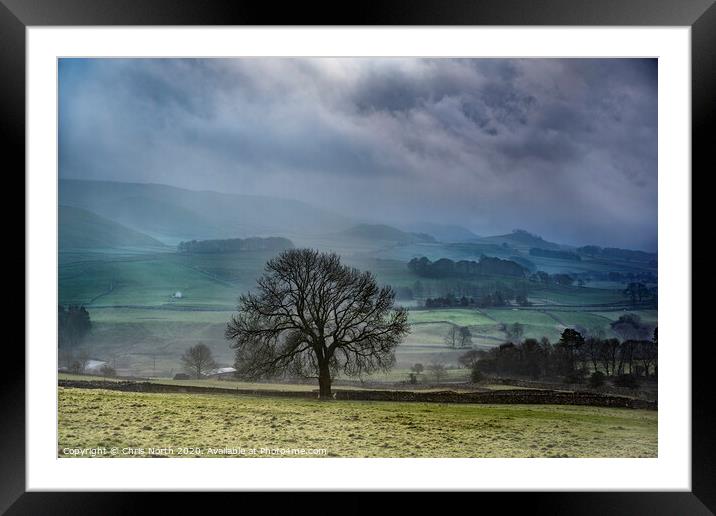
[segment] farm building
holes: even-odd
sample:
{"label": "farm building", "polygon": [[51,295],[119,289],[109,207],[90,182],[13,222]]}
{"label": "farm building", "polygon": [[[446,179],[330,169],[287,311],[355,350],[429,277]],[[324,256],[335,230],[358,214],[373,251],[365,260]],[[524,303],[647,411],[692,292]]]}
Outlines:
{"label": "farm building", "polygon": [[223,368],[218,368],[207,372],[206,375],[208,378],[219,379],[232,379],[235,377],[236,369],[232,367],[221,367]]}

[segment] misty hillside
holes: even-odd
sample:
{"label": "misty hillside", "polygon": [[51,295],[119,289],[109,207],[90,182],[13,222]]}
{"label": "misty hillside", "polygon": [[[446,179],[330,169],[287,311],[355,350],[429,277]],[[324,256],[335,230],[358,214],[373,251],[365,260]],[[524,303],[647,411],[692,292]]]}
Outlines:
{"label": "misty hillside", "polygon": [[158,184],[128,183],[61,179],[59,183],[60,204],[86,209],[136,230],[148,233],[159,239],[180,240],[288,235],[293,233],[314,234],[343,230],[351,225],[350,221],[339,214],[329,212],[299,201],[278,198],[189,190]]}
{"label": "misty hillside", "polygon": [[413,233],[405,232],[391,226],[378,224],[361,224],[352,227],[342,232],[342,235],[353,239],[366,240],[377,242],[390,242],[400,244],[423,243],[432,243],[436,241],[433,236],[423,233]]}
{"label": "misty hillside", "polygon": [[104,218],[86,210],[65,206],[59,206],[59,249],[85,249],[131,247],[158,247],[164,244],[151,237]]}
{"label": "misty hillside", "polygon": [[294,248],[294,244],[289,239],[278,237],[271,237],[265,238],[251,237],[253,238],[241,239],[208,240],[196,241],[180,242],[177,247],[178,252],[188,254],[213,254],[232,253],[250,251],[281,251]]}
{"label": "misty hillside", "polygon": [[215,230],[214,224],[199,213],[185,208],[177,204],[148,196],[128,196],[113,201],[101,208],[106,214],[114,220],[130,227],[139,228],[151,234],[174,236],[180,236],[185,233],[196,235],[214,234]]}
{"label": "misty hillside", "polygon": [[437,240],[441,242],[450,243],[469,242],[477,240],[481,237],[462,226],[450,224],[439,224],[428,222],[418,222],[405,227],[410,232],[429,234]]}
{"label": "misty hillside", "polygon": [[527,249],[527,248],[550,249],[559,250],[562,246],[556,243],[547,241],[541,237],[523,230],[518,229],[509,234],[486,237],[481,238],[479,242],[499,244],[506,244],[513,247]]}

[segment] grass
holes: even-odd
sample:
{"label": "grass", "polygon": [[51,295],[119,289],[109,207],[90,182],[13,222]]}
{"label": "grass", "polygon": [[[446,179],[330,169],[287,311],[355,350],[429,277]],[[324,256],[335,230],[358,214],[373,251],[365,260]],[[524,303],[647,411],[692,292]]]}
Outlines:
{"label": "grass", "polygon": [[[234,380],[200,379],[176,380],[172,378],[148,378],[147,382],[163,385],[192,386],[218,388],[222,389],[259,390],[298,391],[307,392],[319,389],[316,381],[304,383],[249,382]],[[380,386],[379,390],[395,390],[405,387],[393,384],[407,381],[411,370],[407,368],[396,368],[386,373],[377,373],[364,379],[371,382],[385,382],[386,386]],[[450,382],[468,382],[470,374],[470,370],[463,368],[448,369],[442,381],[448,383],[443,387],[431,389],[443,390],[454,389]],[[126,378],[118,377],[107,377],[91,375],[81,375],[61,372],[57,375],[59,380],[80,381],[126,381]],[[434,377],[429,371],[425,371],[418,376],[420,384],[430,384],[434,381]],[[372,390],[359,384],[351,385],[344,385],[336,384],[335,389],[359,389]],[[340,376],[334,380],[343,380]]]}
{"label": "grass", "polygon": [[615,304],[624,303],[626,299],[620,290],[582,287],[569,287],[552,285],[548,287],[537,287],[530,290],[529,299],[536,303],[574,305],[583,305]]}
{"label": "grass", "polygon": [[106,324],[120,324],[128,322],[142,324],[166,323],[175,324],[189,323],[194,324],[218,324],[225,325],[234,312],[227,310],[182,310],[160,309],[132,308],[91,308],[91,318],[93,323]]}
{"label": "grass", "polygon": [[[266,261],[273,253],[257,252],[211,255],[182,255],[172,252],[131,252],[125,249],[114,252],[60,252],[59,279],[60,304],[86,304],[94,326],[84,343],[94,358],[110,361],[122,375],[171,376],[181,368],[180,357],[187,348],[199,342],[207,343],[220,365],[233,364],[233,352],[224,338],[225,326],[235,308],[237,296],[253,286]],[[604,328],[609,336],[608,324],[622,313],[603,306],[587,308],[583,305],[624,302],[623,295],[616,289],[553,287],[530,287],[530,299],[536,303],[579,305],[572,308],[554,307],[523,309],[428,309],[411,310],[409,316],[413,331],[396,350],[397,367],[402,370],[418,362],[426,365],[433,361],[456,364],[461,351],[452,350],[445,345],[444,337],[452,325],[467,326],[471,329],[473,345],[483,348],[497,346],[507,338],[499,323],[519,322],[525,326],[525,337],[558,339],[564,325]],[[345,257],[345,263],[373,271],[380,283],[411,287],[418,281],[436,296],[446,288],[444,280],[417,277],[409,271],[404,261],[354,256]],[[493,277],[477,279],[472,283],[489,285],[498,280],[510,284],[514,279]],[[415,250],[443,253],[446,246],[430,244]],[[642,311],[645,321],[656,321],[656,311]],[[381,377],[402,380],[402,372]],[[180,300],[171,297],[178,289],[184,295]]]}
{"label": "grass", "polygon": [[622,315],[631,314],[635,314],[639,316],[644,323],[653,324],[657,324],[658,310],[628,310],[616,311],[595,312],[595,314],[603,317],[612,321],[618,320]]}
{"label": "grass", "polygon": [[328,457],[657,457],[657,412],[623,409],[563,406],[483,405],[336,401],[327,403],[309,400],[227,395],[155,394],[59,388],[59,457],[69,456],[67,448],[118,448],[121,457],[123,448],[143,448],[147,457],[149,447],[166,449],[154,451],[154,455],[177,457],[180,449],[189,447],[188,456],[205,457],[215,456],[206,448],[290,448],[325,449]]}
{"label": "grass", "polygon": [[409,312],[409,322],[414,324],[417,323],[444,321],[461,326],[492,325],[495,322],[474,309],[441,309],[433,310],[427,309],[425,310],[413,310]]}
{"label": "grass", "polygon": [[[171,378],[155,378],[147,380],[148,382],[163,385],[191,386],[208,387],[226,389],[280,390],[281,391],[310,391],[317,389],[317,385],[309,384],[260,383],[243,382],[228,380],[205,379],[199,380],[175,380]],[[58,377],[60,380],[83,381],[124,381],[124,378],[105,378],[100,376],[80,375],[65,373],[59,373]]]}
{"label": "grass", "polygon": [[[150,383],[162,385],[192,386],[225,389],[254,390],[270,390],[292,392],[308,392],[315,391],[318,387],[316,383],[308,383],[304,384],[290,383],[246,382],[230,380],[202,379],[176,380],[169,378],[155,378],[146,380]],[[467,368],[448,370],[444,380],[447,384],[435,387],[421,388],[421,385],[430,384],[434,381],[434,377],[429,371],[425,371],[419,375],[418,386],[408,385],[388,386],[377,388],[368,388],[357,385],[334,385],[334,389],[343,390],[403,390],[416,387],[422,391],[435,391],[452,390],[456,392],[472,392],[476,390],[468,385],[453,384],[449,382],[469,382],[470,372]],[[95,376],[91,375],[80,375],[68,373],[58,373],[58,379],[72,381],[107,381],[112,382],[127,381],[123,378]],[[411,371],[410,369],[395,369],[383,377],[372,378],[396,382],[405,381]],[[535,388],[505,384],[488,384],[479,384],[479,387],[491,390],[518,390],[523,389],[530,390]]]}
{"label": "grass", "polygon": [[[101,308],[89,308],[93,327],[85,342],[92,356],[113,363],[120,374],[142,376],[172,376],[181,369],[180,357],[188,347],[202,341],[210,347],[216,360],[223,365],[231,365],[233,361],[233,351],[224,337],[224,329],[233,312],[223,311],[191,311],[156,309]],[[409,366],[417,362],[428,363],[437,355],[446,354],[441,358],[450,363],[456,363],[458,353],[449,349],[444,342],[444,336],[451,324],[437,322],[414,325],[411,333],[396,350],[397,363]],[[499,343],[497,339],[501,334],[491,320],[490,325],[472,328],[474,335],[473,342],[477,345],[487,346]],[[492,338],[480,338],[479,334],[486,334]],[[441,316],[437,311],[435,317]]]}
{"label": "grass", "polygon": [[[179,307],[203,306],[208,307],[234,307],[238,296],[252,288],[265,263],[275,253],[257,252],[248,252],[236,254],[202,255],[184,255],[168,252],[155,254],[135,255],[95,254],[91,260],[76,254],[60,259],[59,273],[60,287],[60,304],[72,304],[123,306],[129,305],[158,306],[169,304]],[[180,300],[170,298],[178,290],[184,295]]]}
{"label": "grass", "polygon": [[503,384],[482,384],[479,386],[487,389],[497,391],[506,390],[532,390],[535,388],[528,387],[511,385]]}
{"label": "grass", "polygon": [[540,326],[554,326],[557,322],[548,315],[541,312],[529,310],[524,310],[517,308],[491,308],[481,310],[494,319],[502,323],[509,324],[517,322],[527,325]]}
{"label": "grass", "polygon": [[[138,254],[125,251],[121,253],[80,252],[60,253],[59,275],[60,281],[60,304],[127,305],[159,306],[170,303],[176,306],[205,306],[212,307],[233,306],[237,296],[253,287],[257,277],[261,275],[265,262],[275,254],[267,252],[246,252],[231,254],[182,255],[172,252]],[[407,269],[406,260],[384,259],[360,259],[348,256],[344,259],[347,264],[372,271],[380,283],[412,288],[419,280],[429,296],[439,295],[444,289],[444,280],[418,277]],[[543,287],[531,285],[531,297],[540,302],[572,304],[597,304],[621,302],[625,300],[619,289],[584,288],[551,286]],[[510,285],[526,282],[514,278],[493,276],[466,281],[476,286],[491,286],[497,281]],[[182,299],[171,299],[170,295],[179,290],[185,295]]]}
{"label": "grass", "polygon": [[607,337],[611,337],[612,333],[609,328],[610,320],[594,313],[575,311],[551,310],[547,312],[557,320],[561,321],[565,327],[584,329],[590,331],[594,329],[602,329]]}
{"label": "grass", "polygon": [[523,325],[524,333],[524,338],[532,338],[539,339],[544,336],[548,338],[552,341],[558,340],[561,332],[561,326],[555,319],[544,313],[539,311],[526,309],[508,308],[493,308],[481,310],[490,317],[506,325],[510,325],[514,323],[519,323]]}
{"label": "grass", "polygon": [[[153,376],[172,376],[181,369],[180,358],[187,348],[199,342],[207,343],[220,365],[232,365],[233,352],[224,338],[225,327],[233,312],[226,310],[172,310],[159,307],[131,308],[90,308],[92,329],[85,342],[94,358],[111,361],[122,375]],[[479,311],[472,309],[439,309],[410,311],[411,332],[397,348],[396,357],[398,368],[407,368],[418,362],[426,365],[434,360],[454,365],[464,350],[453,350],[446,346],[444,337],[453,325],[468,326],[472,334],[473,345],[484,348],[495,347],[506,340],[505,332],[500,329],[500,323],[520,322],[525,327],[525,337],[541,338],[545,336],[555,343],[563,327],[559,320],[569,326],[589,328],[602,327],[609,337],[609,323],[624,312],[590,312],[577,310],[553,309],[546,313],[536,309],[495,308]],[[639,311],[645,321],[656,322],[656,311]]]}

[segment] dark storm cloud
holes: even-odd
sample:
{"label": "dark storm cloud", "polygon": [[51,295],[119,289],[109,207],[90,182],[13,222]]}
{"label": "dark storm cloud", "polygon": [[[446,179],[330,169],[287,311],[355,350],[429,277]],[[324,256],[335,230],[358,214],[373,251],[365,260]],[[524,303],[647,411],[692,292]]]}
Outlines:
{"label": "dark storm cloud", "polygon": [[460,224],[482,234],[521,227],[569,242],[654,248],[656,244],[657,146],[657,75],[656,60],[432,59],[248,59],[223,60],[62,60],[60,64],[60,175],[66,177],[166,183],[182,187],[299,198],[360,219],[399,223],[421,220]]}

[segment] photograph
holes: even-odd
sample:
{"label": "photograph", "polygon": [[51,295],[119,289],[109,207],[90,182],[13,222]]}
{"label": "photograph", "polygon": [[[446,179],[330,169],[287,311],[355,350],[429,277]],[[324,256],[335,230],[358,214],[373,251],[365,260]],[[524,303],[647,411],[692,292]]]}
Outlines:
{"label": "photograph", "polygon": [[658,58],[472,58],[360,57],[88,58],[62,57],[57,60],[57,289],[57,456],[61,458],[658,458]]}

